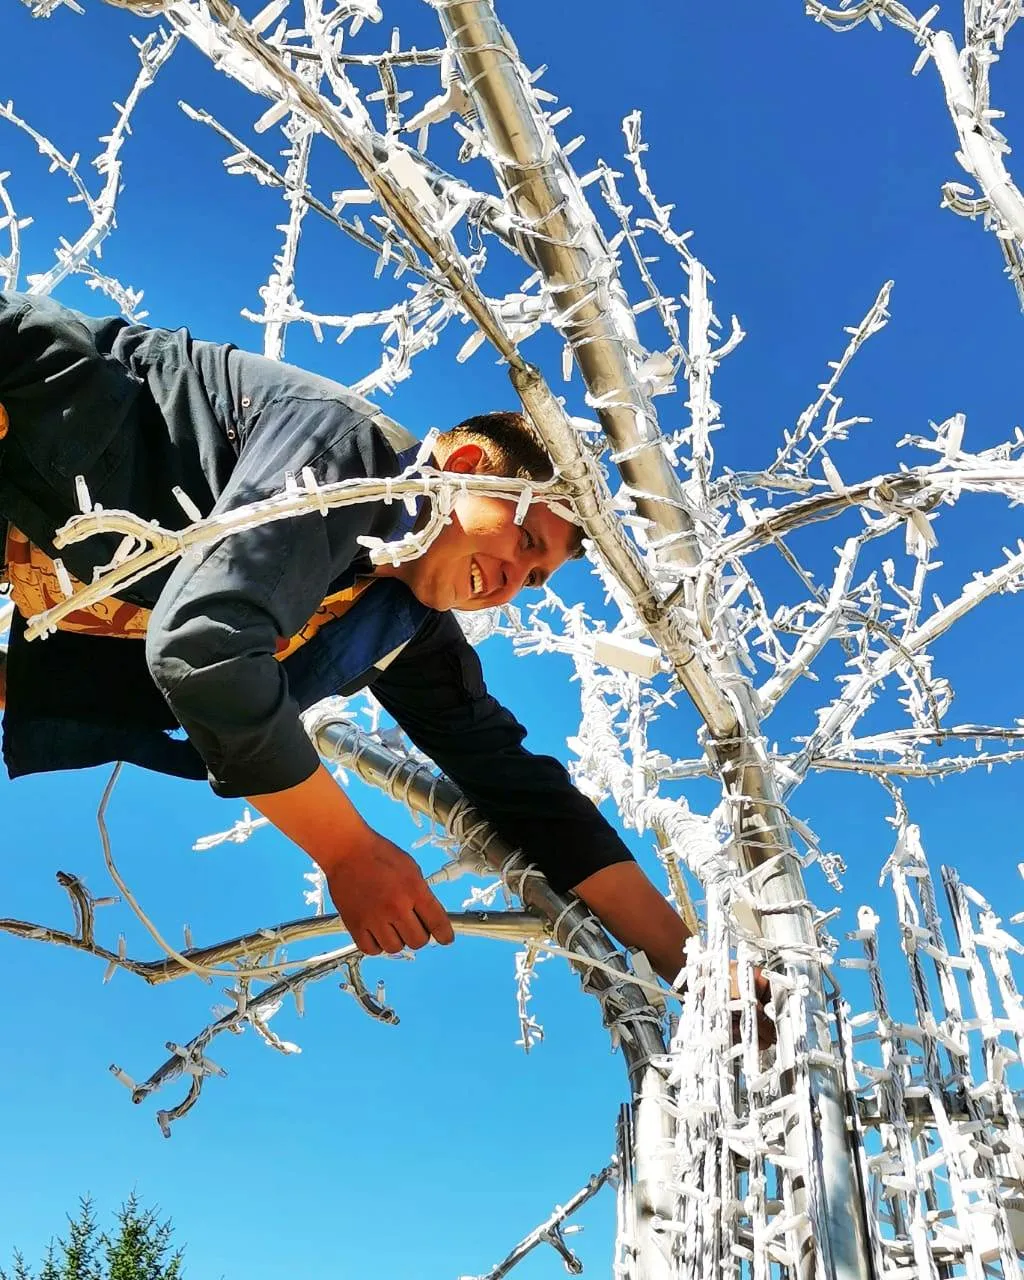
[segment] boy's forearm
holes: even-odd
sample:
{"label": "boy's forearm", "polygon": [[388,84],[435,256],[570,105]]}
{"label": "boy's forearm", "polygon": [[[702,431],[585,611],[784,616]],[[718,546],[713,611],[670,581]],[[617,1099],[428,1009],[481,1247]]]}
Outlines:
{"label": "boy's forearm", "polygon": [[374,834],[325,766],[321,764],[311,776],[297,785],[276,793],[249,797],[250,802],[280,831],[301,848],[325,871],[372,838]]}
{"label": "boy's forearm", "polygon": [[684,946],[691,933],[681,918],[663,897],[636,863],[624,862],[604,867],[578,884],[574,891],[619,941],[629,947],[638,947],[645,952],[652,966],[667,983],[672,984],[685,964]]}

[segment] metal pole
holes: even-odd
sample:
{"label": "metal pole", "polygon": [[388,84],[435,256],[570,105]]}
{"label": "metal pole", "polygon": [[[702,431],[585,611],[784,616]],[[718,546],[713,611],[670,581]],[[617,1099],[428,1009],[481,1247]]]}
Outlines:
{"label": "metal pole", "polygon": [[[310,728],[320,753],[445,827],[458,842],[487,860],[529,909],[546,920],[558,944],[582,956],[577,968],[586,991],[598,997],[607,1026],[621,1026],[627,1033],[620,1037],[633,1099],[633,1129],[638,1136],[632,1178],[635,1190],[638,1280],[669,1280],[671,1271],[657,1226],[658,1219],[672,1216],[672,1198],[667,1189],[670,1174],[672,1127],[667,1107],[669,1086],[657,1063],[664,1061],[666,1049],[660,1028],[661,1016],[632,982],[621,952],[579,900],[556,893],[520,852],[505,844],[448,780],[436,776],[425,766],[392,752],[347,722],[326,718]],[[621,978],[581,962],[587,956],[620,970]]]}
{"label": "metal pole", "polygon": [[[537,267],[563,316],[559,324],[571,348],[621,473],[634,494],[638,512],[652,522],[651,537],[661,559],[692,573],[700,565],[701,553],[689,504],[663,450],[656,415],[636,375],[630,353],[641,350],[632,314],[610,250],[527,80],[520,56],[489,0],[432,0],[486,135],[498,179],[521,224],[521,251]],[[748,872],[771,860],[755,886],[763,905],[805,904],[764,917],[764,932],[808,983],[807,1012],[811,1051],[829,1047],[828,1024],[812,915],[780,805],[779,793],[765,755],[753,692],[734,660],[721,650],[693,663],[708,670],[719,698],[697,706],[712,732],[709,749],[729,790],[737,796],[736,845],[742,868]],[[806,1124],[790,1133],[788,1145],[804,1162],[809,1178],[818,1173],[827,1235],[818,1241],[828,1274],[839,1280],[867,1280],[870,1269],[853,1153],[847,1130],[839,1065],[814,1056],[808,1064],[811,1090]],[[784,1019],[779,1037],[785,1077],[796,1083],[798,1031],[787,1032]],[[722,725],[720,699],[725,696],[732,711],[730,723]],[[512,381],[522,390],[522,374],[513,368]],[[805,1206],[813,1210],[815,1195],[805,1196]],[[804,1270],[815,1268],[809,1249]],[[813,1123],[816,1132],[799,1132]]]}

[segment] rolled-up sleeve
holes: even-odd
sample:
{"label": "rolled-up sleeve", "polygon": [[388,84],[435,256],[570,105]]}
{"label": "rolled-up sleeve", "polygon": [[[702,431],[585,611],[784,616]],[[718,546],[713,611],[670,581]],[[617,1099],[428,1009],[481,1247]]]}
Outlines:
{"label": "rolled-up sleeve", "polygon": [[[150,622],[146,643],[149,670],[177,719],[205,761],[212,790],[225,797],[274,793],[301,783],[318,768],[318,755],[303,730],[283,666],[274,658],[279,639],[293,636],[312,615],[334,579],[343,573],[359,550],[358,536],[385,532],[379,503],[360,503],[332,509],[325,518],[318,513],[279,521],[234,534],[205,552],[199,565],[186,556],[163,588]],[[395,473],[395,455],[369,419],[357,420],[345,406],[326,401],[282,400],[269,405],[264,415],[280,415],[280,425],[263,420],[258,439],[248,440],[229,483],[213,511],[220,513],[281,491],[285,472],[310,467],[319,483]]]}
{"label": "rolled-up sleeve", "polygon": [[574,787],[564,767],[554,757],[532,754],[522,744],[527,732],[514,716],[486,691],[479,660],[453,618],[441,615],[373,682],[373,693],[419,748],[426,753],[461,790],[507,843],[519,848],[542,871],[555,889],[564,892],[605,866],[634,860],[631,853],[593,804]]}

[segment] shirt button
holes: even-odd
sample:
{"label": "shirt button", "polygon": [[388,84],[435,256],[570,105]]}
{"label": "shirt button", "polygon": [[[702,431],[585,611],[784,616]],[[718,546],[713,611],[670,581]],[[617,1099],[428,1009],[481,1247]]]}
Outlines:
{"label": "shirt button", "polygon": [[251,403],[251,398],[247,396],[243,396],[241,400],[241,405],[244,409],[250,407]]}
{"label": "shirt button", "polygon": [[228,427],[226,432],[227,438],[231,441],[235,441],[237,433],[233,427]]}

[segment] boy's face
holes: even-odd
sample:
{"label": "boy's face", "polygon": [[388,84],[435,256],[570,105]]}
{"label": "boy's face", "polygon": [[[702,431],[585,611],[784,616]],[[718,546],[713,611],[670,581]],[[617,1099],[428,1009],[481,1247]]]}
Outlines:
{"label": "boy's face", "polygon": [[[438,610],[479,610],[507,603],[524,587],[539,587],[568,557],[575,543],[575,528],[541,503],[531,504],[521,526],[514,523],[516,503],[485,495],[463,493],[457,498],[451,520],[421,556],[384,572],[401,578],[423,604]],[[443,469],[464,473],[482,472],[485,460],[478,446],[467,444],[454,451],[445,461]]]}

